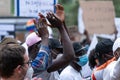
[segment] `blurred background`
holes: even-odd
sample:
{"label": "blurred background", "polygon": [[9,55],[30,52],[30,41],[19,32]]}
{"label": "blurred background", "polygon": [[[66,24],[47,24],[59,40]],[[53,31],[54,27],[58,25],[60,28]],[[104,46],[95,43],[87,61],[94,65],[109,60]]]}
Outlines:
{"label": "blurred background", "polygon": [[[66,24],[69,30],[71,37],[71,39],[76,40],[76,41],[81,39],[80,37],[83,33],[84,32],[80,32],[78,28],[81,23],[79,19],[79,15],[81,14],[79,11],[81,7],[83,12],[83,14],[85,9],[83,3],[79,2],[82,1],[111,1],[113,5],[113,7],[110,6],[112,10],[112,15],[114,18],[114,19],[112,18],[113,21],[115,18],[119,19],[120,17],[120,0],[0,0],[0,40],[6,36],[13,37],[23,42],[24,42],[25,38],[30,32],[34,31],[34,25],[32,21],[33,18],[37,18],[38,16],[37,17],[38,12],[42,12],[45,16],[46,15],[45,13],[50,10],[54,12],[55,12],[54,4],[59,3],[63,5],[64,6],[65,14],[65,18]],[[53,30],[52,35],[55,37],[59,37],[56,34],[56,33],[59,34],[57,30]],[[82,21],[85,21],[84,17],[83,15]],[[86,22],[84,22],[85,27],[87,26]],[[91,15],[93,17],[94,17],[94,13],[93,12],[93,16]],[[112,24],[112,26],[113,26],[115,27],[116,26]],[[106,4],[105,4],[106,6],[108,5]],[[115,23],[114,20],[113,23]],[[89,7],[89,2],[88,5]],[[95,6],[97,7],[96,4]],[[87,5],[86,3],[85,5]],[[111,3],[110,4],[111,6]],[[102,14],[101,15],[102,17]],[[88,31],[89,33],[89,30]],[[108,33],[109,35],[109,32]],[[93,36],[93,33],[92,34]]]}

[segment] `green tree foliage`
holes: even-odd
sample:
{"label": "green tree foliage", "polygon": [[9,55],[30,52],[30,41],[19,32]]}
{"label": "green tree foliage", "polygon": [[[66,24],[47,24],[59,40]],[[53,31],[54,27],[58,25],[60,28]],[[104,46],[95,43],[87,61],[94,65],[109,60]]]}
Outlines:
{"label": "green tree foliage", "polygon": [[[65,19],[67,27],[70,28],[70,26],[77,25],[78,17],[77,19],[78,15],[79,1],[80,0],[58,0],[58,3],[62,4],[64,6],[65,12]],[[120,17],[120,0],[112,0],[115,8],[116,17]],[[53,36],[58,38],[60,36],[56,35],[59,34],[57,30],[55,29],[53,30],[55,34]],[[105,1],[107,0],[104,0]],[[102,1],[103,1],[103,0],[102,0]]]}
{"label": "green tree foliage", "polygon": [[113,0],[114,8],[115,6],[116,17],[120,17],[120,0]]}
{"label": "green tree foliage", "polygon": [[[77,21],[78,19],[77,18],[78,14],[79,0],[58,0],[58,2],[64,6],[65,10],[66,15],[65,13],[66,18],[66,22],[67,26],[76,25],[77,25]],[[120,0],[112,0],[115,8],[116,17],[120,17]],[[105,1],[107,0],[104,0]],[[103,1],[103,0],[102,0],[102,1]]]}
{"label": "green tree foliage", "polygon": [[77,20],[78,13],[79,1],[77,0],[59,0],[59,3],[63,5],[65,10],[65,16],[66,18],[65,19],[67,26],[76,25],[77,25],[77,22],[78,18]]}

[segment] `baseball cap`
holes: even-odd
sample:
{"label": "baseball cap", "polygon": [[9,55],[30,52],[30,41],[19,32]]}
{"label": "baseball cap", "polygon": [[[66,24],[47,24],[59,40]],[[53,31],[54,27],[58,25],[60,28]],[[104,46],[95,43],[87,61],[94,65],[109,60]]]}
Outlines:
{"label": "baseball cap", "polygon": [[117,38],[114,43],[112,48],[113,50],[114,53],[117,49],[118,48],[120,47],[120,38]]}
{"label": "baseball cap", "polygon": [[53,38],[49,38],[49,43],[48,44],[50,49],[54,49],[59,48],[57,49],[62,49],[63,47],[58,39]]}
{"label": "baseball cap", "polygon": [[27,45],[29,47],[38,42],[42,40],[41,39],[35,32],[30,33],[26,38],[26,41],[25,42]]}
{"label": "baseball cap", "polygon": [[73,42],[73,46],[75,53],[77,53],[82,50],[85,50],[85,47],[81,47],[83,46],[79,43],[81,42]]}
{"label": "baseball cap", "polygon": [[104,39],[100,41],[99,41],[96,46],[95,49],[95,53],[101,53],[102,54],[112,52],[113,41],[109,39]]}

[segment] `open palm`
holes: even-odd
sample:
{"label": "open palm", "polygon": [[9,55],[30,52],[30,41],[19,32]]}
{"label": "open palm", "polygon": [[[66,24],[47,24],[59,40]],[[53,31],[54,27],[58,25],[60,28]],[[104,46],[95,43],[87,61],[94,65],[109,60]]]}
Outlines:
{"label": "open palm", "polygon": [[55,5],[56,9],[56,16],[63,22],[65,19],[64,7],[62,5],[58,4]]}

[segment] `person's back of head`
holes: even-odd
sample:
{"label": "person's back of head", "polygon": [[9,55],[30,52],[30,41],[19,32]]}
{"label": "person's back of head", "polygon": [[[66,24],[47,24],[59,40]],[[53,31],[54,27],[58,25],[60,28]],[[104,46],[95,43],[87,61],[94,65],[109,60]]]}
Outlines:
{"label": "person's back of head", "polygon": [[0,44],[21,44],[15,39],[10,37],[6,37],[2,39]]}
{"label": "person's back of head", "polygon": [[90,53],[88,57],[89,61],[89,65],[91,69],[95,69],[94,68],[97,64],[95,60],[96,60],[95,55],[95,49],[94,49],[90,51]]}
{"label": "person's back of head", "polygon": [[109,54],[107,53],[112,52],[113,41],[109,39],[104,39],[100,41],[99,41],[96,46],[95,48],[95,52],[97,52],[101,54]]}
{"label": "person's back of head", "polygon": [[15,73],[15,67],[16,69],[18,65],[23,65],[24,63],[24,57],[25,51],[24,47],[20,46],[22,45],[14,44],[3,44],[5,45],[0,45],[0,76],[3,78],[9,78],[14,75],[15,75],[14,71]]}
{"label": "person's back of head", "polygon": [[103,63],[110,59],[114,57],[113,54],[112,48],[113,44],[113,41],[109,39],[104,39],[100,41],[99,41],[96,46],[95,49],[95,55],[97,59],[98,59],[100,63]]}

